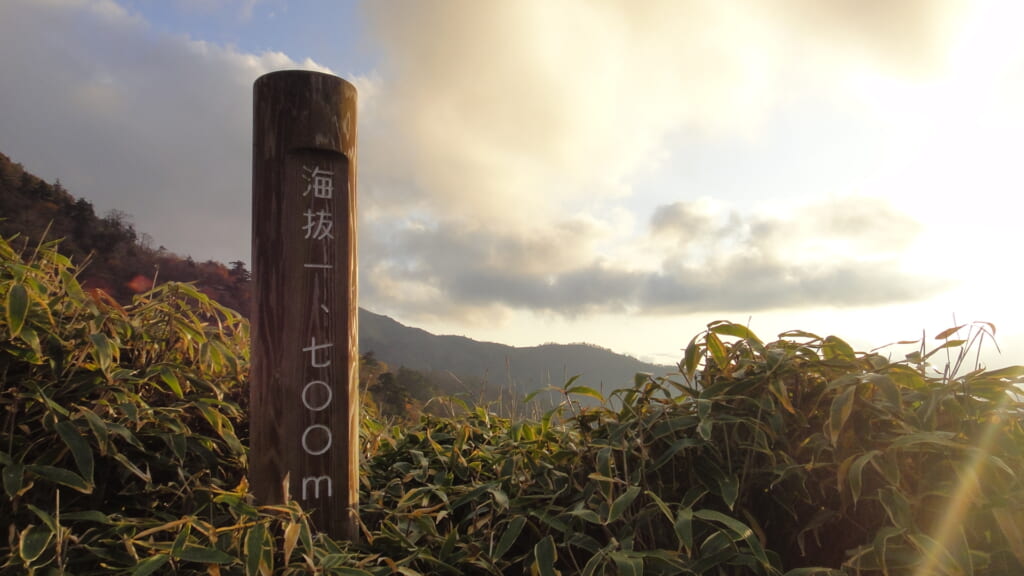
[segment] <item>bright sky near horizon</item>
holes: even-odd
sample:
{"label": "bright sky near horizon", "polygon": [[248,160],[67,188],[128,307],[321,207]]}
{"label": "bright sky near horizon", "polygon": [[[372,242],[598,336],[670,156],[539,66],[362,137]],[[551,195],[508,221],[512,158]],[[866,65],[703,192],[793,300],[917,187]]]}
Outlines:
{"label": "bright sky near horizon", "polygon": [[0,151],[47,180],[56,180],[103,212],[120,209],[158,245],[199,260],[250,260],[251,83],[261,74],[290,67],[331,71],[359,88],[360,304],[430,331],[518,345],[587,341],[650,360],[676,362],[688,340],[712,320],[746,322],[765,339],[790,328],[839,335],[862,350],[979,319],[996,323],[1003,355],[989,357],[990,365],[1024,364],[1024,317],[1018,294],[1024,275],[1018,254],[1024,169],[1024,4],[1016,0],[782,0],[433,2],[240,0],[6,0],[0,3]]}

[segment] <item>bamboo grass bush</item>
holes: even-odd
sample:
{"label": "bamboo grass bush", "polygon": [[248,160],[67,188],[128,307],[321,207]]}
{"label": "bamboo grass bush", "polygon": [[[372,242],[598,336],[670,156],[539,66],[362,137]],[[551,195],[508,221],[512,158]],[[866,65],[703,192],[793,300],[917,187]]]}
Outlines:
{"label": "bamboo grass bush", "polygon": [[362,543],[342,543],[320,536],[299,505],[255,506],[245,486],[248,327],[244,320],[188,285],[163,284],[126,307],[77,285],[76,269],[48,243],[22,254],[0,239],[0,525],[0,574],[502,574],[903,575],[1024,573],[1024,435],[1020,394],[1024,368],[967,369],[972,353],[995,328],[980,323],[940,333],[935,346],[895,360],[879,352],[857,353],[840,338],[790,331],[767,343],[741,325],[716,321],[689,343],[676,375],[638,375],[633,385],[604,396],[571,380],[561,389],[563,403],[535,419],[508,419],[486,406],[463,406],[449,417],[425,415],[414,425],[395,426],[371,413],[362,423],[361,503]]}

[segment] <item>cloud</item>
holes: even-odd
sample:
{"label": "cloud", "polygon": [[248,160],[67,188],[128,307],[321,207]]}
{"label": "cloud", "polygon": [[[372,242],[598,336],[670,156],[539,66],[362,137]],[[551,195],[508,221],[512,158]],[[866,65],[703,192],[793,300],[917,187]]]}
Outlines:
{"label": "cloud", "polygon": [[779,27],[780,32],[801,40],[799,44],[825,51],[829,58],[839,60],[858,60],[894,73],[917,76],[933,74],[946,65],[950,39],[960,26],[968,4],[965,0],[907,0],[895,3],[882,0],[833,0],[825,3],[812,0],[794,0],[782,2],[763,2],[748,0],[743,2],[744,8],[760,12],[761,16]]}
{"label": "cloud", "polygon": [[497,216],[508,226],[528,225],[569,198],[623,195],[629,176],[660,161],[666,136],[682,129],[729,135],[749,133],[779,101],[808,90],[838,89],[813,85],[860,66],[874,66],[917,74],[941,66],[960,2],[907,1],[895,7],[885,1],[777,2],[722,0],[699,2],[582,2],[526,2],[504,5],[470,2],[400,4],[383,2],[365,6],[381,49],[386,85],[381,93],[384,129],[370,137],[363,159],[373,171],[399,172],[406,190],[387,190],[402,205],[420,196],[420,204],[443,206],[447,217],[482,218]]}
{"label": "cloud", "polygon": [[804,207],[785,217],[746,216],[724,210],[710,201],[680,202],[658,207],[651,218],[649,229],[626,253],[654,253],[660,258],[653,266],[605,259],[588,247],[601,241],[608,231],[597,225],[564,220],[542,237],[495,233],[485,228],[466,230],[453,225],[424,226],[394,232],[388,245],[373,250],[402,256],[364,264],[363,286],[368,295],[414,317],[463,316],[467,319],[498,309],[527,309],[572,317],[595,312],[625,312],[644,314],[707,312],[746,312],[759,310],[882,305],[926,298],[949,287],[947,282],[906,272],[899,256],[915,242],[922,225],[880,200],[868,198],[839,198]]}
{"label": "cloud", "polygon": [[[371,122],[362,131],[362,193],[373,214],[372,227],[388,225],[386,236],[363,245],[363,295],[411,318],[441,314],[468,318],[497,309],[529,309],[571,315],[600,311],[674,312],[885,303],[921,297],[937,288],[901,271],[898,255],[915,239],[921,226],[891,208],[856,199],[809,207],[783,218],[754,217],[689,200],[657,208],[646,231],[617,227],[609,213],[629,208],[632,178],[664,161],[668,136],[684,132],[707,138],[751,138],[779,103],[844,91],[844,76],[873,68],[894,75],[934,75],[943,65],[963,2],[915,0],[893,7],[884,2],[715,0],[704,2],[521,2],[509,5],[468,2],[402,4],[382,2],[364,6],[382,55]],[[587,229],[572,230],[573,216],[582,209],[598,215]]]}
{"label": "cloud", "polygon": [[248,54],[199,41],[155,35],[146,23],[112,2],[76,2],[44,3],[16,0],[0,3],[0,66],[5,76],[0,121],[0,150],[48,179],[59,178],[73,194],[93,202],[100,214],[114,208],[132,215],[136,228],[176,252],[225,261],[249,258],[251,145],[250,140],[252,82],[260,75],[275,69],[301,67],[322,70],[314,61],[298,63],[281,53]]}
{"label": "cloud", "polygon": [[[848,71],[875,65],[917,75],[941,65],[955,3],[906,2],[893,12],[879,12],[874,3],[712,1],[678,2],[367,3],[364,10],[382,53],[381,68],[352,78],[360,90],[360,252],[363,303],[414,319],[434,315],[471,320],[526,309],[571,316],[600,311],[653,313],[885,303],[924,297],[940,287],[900,271],[900,255],[916,239],[919,225],[890,207],[855,198],[810,206],[781,217],[755,216],[694,197],[659,206],[647,222],[630,203],[632,177],[665,161],[668,136],[685,132],[710,139],[751,138],[779,102],[841,87],[836,78]],[[115,2],[0,2],[0,67],[5,73],[0,121],[0,150],[93,202],[100,211],[116,208],[133,215],[137,227],[173,251],[226,261],[249,258],[251,85],[258,76],[273,69],[321,66],[274,52],[251,54],[210,43],[160,35]],[[895,14],[903,26],[890,26],[884,16]]]}

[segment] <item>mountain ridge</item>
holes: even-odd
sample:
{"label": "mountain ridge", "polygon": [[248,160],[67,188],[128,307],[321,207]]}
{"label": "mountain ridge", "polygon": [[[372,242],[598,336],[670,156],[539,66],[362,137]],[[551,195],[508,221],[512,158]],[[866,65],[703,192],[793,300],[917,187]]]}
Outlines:
{"label": "mountain ridge", "polygon": [[631,386],[637,373],[649,373],[659,376],[676,371],[677,367],[650,363],[591,344],[544,344],[535,346],[519,347],[499,343],[478,341],[464,336],[452,335],[435,335],[423,329],[407,326],[390,317],[359,308],[360,350],[362,354],[371,353],[377,358],[389,364],[426,372],[449,372],[461,379],[491,387],[509,387],[518,392],[527,393],[550,386],[562,386],[568,378],[578,377],[575,382],[602,391]]}

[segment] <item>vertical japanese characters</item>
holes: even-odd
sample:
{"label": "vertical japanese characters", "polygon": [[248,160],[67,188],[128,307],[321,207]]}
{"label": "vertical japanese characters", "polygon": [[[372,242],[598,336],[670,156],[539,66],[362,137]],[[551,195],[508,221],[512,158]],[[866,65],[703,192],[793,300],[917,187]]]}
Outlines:
{"label": "vertical japanese characters", "polygon": [[[329,408],[333,400],[333,390],[326,372],[332,365],[334,343],[330,341],[330,335],[323,332],[322,328],[328,325],[327,321],[310,322],[310,332],[307,345],[302,348],[303,356],[308,360],[303,369],[305,379],[301,394],[301,401],[304,408],[312,412],[320,412]],[[302,176],[306,183],[302,196],[306,201],[306,209],[303,214],[305,222],[302,228],[304,241],[312,243],[323,243],[333,239],[333,216],[334,172],[320,167],[303,165]],[[327,260],[333,251],[311,246],[305,253],[311,255],[323,254],[323,261],[308,261],[303,264],[307,274],[315,276],[308,285],[314,288],[305,300],[314,309],[309,311],[311,317],[328,315],[330,310],[326,302],[320,300],[318,296],[331,293],[331,274],[327,273],[334,267],[334,263]],[[333,442],[333,431],[328,424],[309,423],[301,435],[301,449],[308,456],[323,456],[331,449]],[[301,500],[317,499],[325,495],[333,497],[333,480],[329,473],[317,476],[304,476],[301,480]],[[321,493],[321,484],[326,484],[325,490]],[[320,286],[324,286],[324,290],[315,290]]]}

